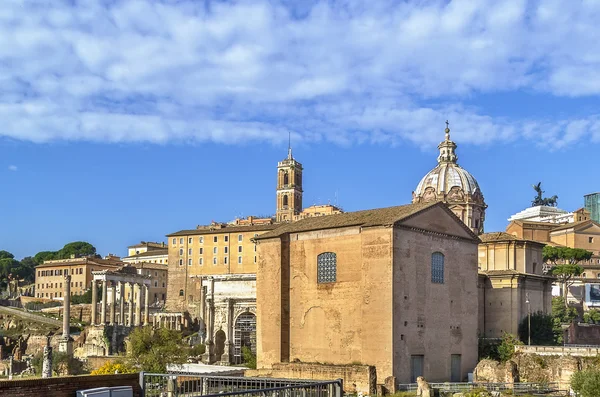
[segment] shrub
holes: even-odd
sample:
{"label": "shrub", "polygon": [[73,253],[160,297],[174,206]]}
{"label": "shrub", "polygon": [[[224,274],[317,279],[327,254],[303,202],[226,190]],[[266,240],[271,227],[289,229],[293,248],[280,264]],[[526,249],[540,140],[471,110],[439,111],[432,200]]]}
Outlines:
{"label": "shrub", "polygon": [[571,379],[571,388],[576,392],[578,396],[583,397],[596,397],[600,395],[600,370],[596,369],[588,369],[574,373]]}
{"label": "shrub", "polygon": [[91,372],[91,375],[96,375],[117,374],[126,374],[140,372],[136,368],[126,363],[119,361],[115,361],[111,362],[107,362],[99,368]]}
{"label": "shrub", "polygon": [[502,341],[498,347],[498,354],[501,362],[505,362],[510,360],[514,356],[515,350],[515,346],[524,344],[515,336],[511,334],[505,332],[502,337]]}
{"label": "shrub", "polygon": [[192,346],[190,349],[190,356],[196,357],[200,356],[204,354],[206,350],[206,346],[203,344],[197,344],[199,345]]}
{"label": "shrub", "polygon": [[256,356],[249,347],[245,346],[243,346],[241,350],[242,355],[244,362],[244,363],[248,368],[252,369],[256,369]]}
{"label": "shrub", "polygon": [[534,345],[549,346],[556,345],[556,340],[557,338],[554,332],[554,324],[553,317],[542,312],[531,313],[531,330],[529,330],[529,319],[527,315],[520,323],[518,329],[519,339],[525,343],[528,341],[529,333],[531,334],[531,344]]}

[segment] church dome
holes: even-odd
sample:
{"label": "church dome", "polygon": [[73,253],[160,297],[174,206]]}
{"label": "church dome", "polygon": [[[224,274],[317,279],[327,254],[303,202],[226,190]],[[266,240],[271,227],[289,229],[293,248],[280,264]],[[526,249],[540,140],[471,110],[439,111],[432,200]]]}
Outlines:
{"label": "church dome", "polygon": [[449,208],[469,227],[477,234],[483,233],[483,224],[485,217],[485,210],[487,206],[477,181],[469,172],[458,165],[456,151],[457,145],[450,138],[450,128],[445,128],[445,140],[438,145],[439,152],[438,165],[423,177],[413,193],[413,203],[417,203],[433,201],[442,201],[448,204]]}
{"label": "church dome", "polygon": [[480,188],[475,178],[467,171],[456,164],[450,163],[441,163],[422,178],[415,191],[415,195],[423,197],[427,191],[431,191],[436,194],[443,193],[447,193],[451,192],[453,188],[459,188],[454,190],[460,190],[462,193],[470,195],[480,194]]}

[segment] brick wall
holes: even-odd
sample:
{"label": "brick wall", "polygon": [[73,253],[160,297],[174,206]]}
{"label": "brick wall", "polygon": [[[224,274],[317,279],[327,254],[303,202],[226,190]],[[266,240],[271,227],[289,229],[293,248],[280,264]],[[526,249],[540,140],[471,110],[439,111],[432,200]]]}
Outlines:
{"label": "brick wall", "polygon": [[83,390],[101,387],[128,386],[133,387],[135,397],[141,397],[141,390],[139,384],[139,374],[124,374],[122,375],[86,376],[68,377],[62,377],[43,379],[33,379],[4,381],[0,381],[0,396],[23,397],[75,397],[78,390]]}

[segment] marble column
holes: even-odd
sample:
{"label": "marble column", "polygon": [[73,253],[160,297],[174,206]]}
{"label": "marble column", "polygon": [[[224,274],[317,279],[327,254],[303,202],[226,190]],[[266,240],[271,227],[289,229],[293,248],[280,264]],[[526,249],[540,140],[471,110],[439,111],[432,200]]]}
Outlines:
{"label": "marble column", "polygon": [[107,291],[107,280],[105,279],[103,280],[102,281],[102,291],[101,312],[101,325],[105,325],[106,323],[106,319]]}
{"label": "marble column", "polygon": [[229,298],[226,301],[227,308],[226,309],[226,329],[225,334],[226,338],[224,346],[224,352],[222,356],[221,361],[223,363],[229,364],[230,362],[231,347],[232,331],[232,316],[233,300]]}
{"label": "marble column", "polygon": [[145,326],[149,325],[149,289],[148,287],[145,283],[143,287],[144,289],[144,324]]}
{"label": "marble column", "polygon": [[63,327],[62,338],[68,338],[70,334],[70,297],[71,275],[67,274],[64,278],[64,287],[63,292],[64,296],[63,303]]}
{"label": "marble column", "polygon": [[96,285],[97,285],[95,280],[93,280],[91,286],[92,294],[91,321],[91,325],[96,325],[97,321],[97,296]]}
{"label": "marble column", "polygon": [[47,344],[44,348],[43,352],[42,373],[42,378],[51,378],[52,376],[52,348],[50,345],[50,337],[47,337]]}
{"label": "marble column", "polygon": [[133,326],[133,299],[134,297],[133,292],[134,294],[133,287],[133,283],[127,283],[130,287],[130,293],[128,301],[129,306],[128,309],[128,317],[127,324],[129,327]]}
{"label": "marble column", "polygon": [[110,317],[109,321],[111,326],[112,325],[116,325],[116,286],[117,288],[116,282],[112,281],[111,296]]}
{"label": "marble column", "polygon": [[135,286],[136,293],[135,298],[135,326],[140,326],[141,324],[141,300],[142,302],[141,295],[141,285],[136,283]]}
{"label": "marble column", "polygon": [[63,328],[62,335],[59,341],[59,352],[66,353],[71,356],[73,352],[73,340],[70,336],[70,297],[71,275],[64,275],[64,286],[63,291],[64,295],[63,306]]}
{"label": "marble column", "polygon": [[119,292],[119,298],[120,296],[119,305],[120,309],[119,314],[119,325],[125,325],[125,303],[124,294],[125,284],[121,281],[118,282]]}

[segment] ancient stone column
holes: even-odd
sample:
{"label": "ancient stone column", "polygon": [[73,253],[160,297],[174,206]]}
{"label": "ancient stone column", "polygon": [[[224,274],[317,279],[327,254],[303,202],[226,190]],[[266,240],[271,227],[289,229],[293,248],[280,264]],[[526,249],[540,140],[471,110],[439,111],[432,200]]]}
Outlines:
{"label": "ancient stone column", "polygon": [[221,362],[229,364],[230,362],[230,357],[232,345],[231,341],[232,337],[232,331],[233,303],[232,299],[228,298],[226,304],[227,304],[226,315],[226,321],[227,325],[226,334],[226,339],[224,349],[224,354],[222,355]]}
{"label": "ancient stone column", "polygon": [[149,290],[148,286],[144,283],[144,324],[145,326],[149,325]]}
{"label": "ancient stone column", "polygon": [[130,295],[128,301],[129,306],[128,309],[128,319],[127,324],[129,327],[133,326],[133,297],[134,299],[133,283],[127,283],[130,287]]}
{"label": "ancient stone column", "polygon": [[48,337],[47,341],[47,345],[44,347],[43,354],[42,378],[51,378],[52,376],[52,348],[50,345],[50,337]]}
{"label": "ancient stone column", "polygon": [[119,295],[120,297],[119,302],[120,308],[119,325],[125,325],[125,305],[124,294],[125,284],[121,281],[118,282],[119,290]]}
{"label": "ancient stone column", "polygon": [[8,376],[8,379],[11,380],[12,380],[13,376],[12,377],[13,369],[13,358],[12,354],[9,358]]}
{"label": "ancient stone column", "polygon": [[63,338],[69,338],[70,334],[70,295],[71,275],[64,275],[64,289],[63,294],[64,292],[63,307],[63,330],[62,334]]}
{"label": "ancient stone column", "polygon": [[97,321],[97,296],[96,285],[97,285],[95,280],[93,280],[91,285],[92,293],[91,317],[91,325],[96,325]]}
{"label": "ancient stone column", "polygon": [[112,283],[111,294],[110,318],[109,321],[111,325],[116,325],[116,282],[113,281]]}
{"label": "ancient stone column", "polygon": [[107,280],[105,279],[103,280],[102,281],[102,292],[101,313],[101,325],[105,325],[106,323],[106,315],[107,295]]}
{"label": "ancient stone column", "polygon": [[141,324],[141,291],[142,293],[141,285],[136,283],[135,286],[136,293],[135,300],[135,306],[136,304],[135,310],[136,314],[135,315],[135,326],[140,326]]}

